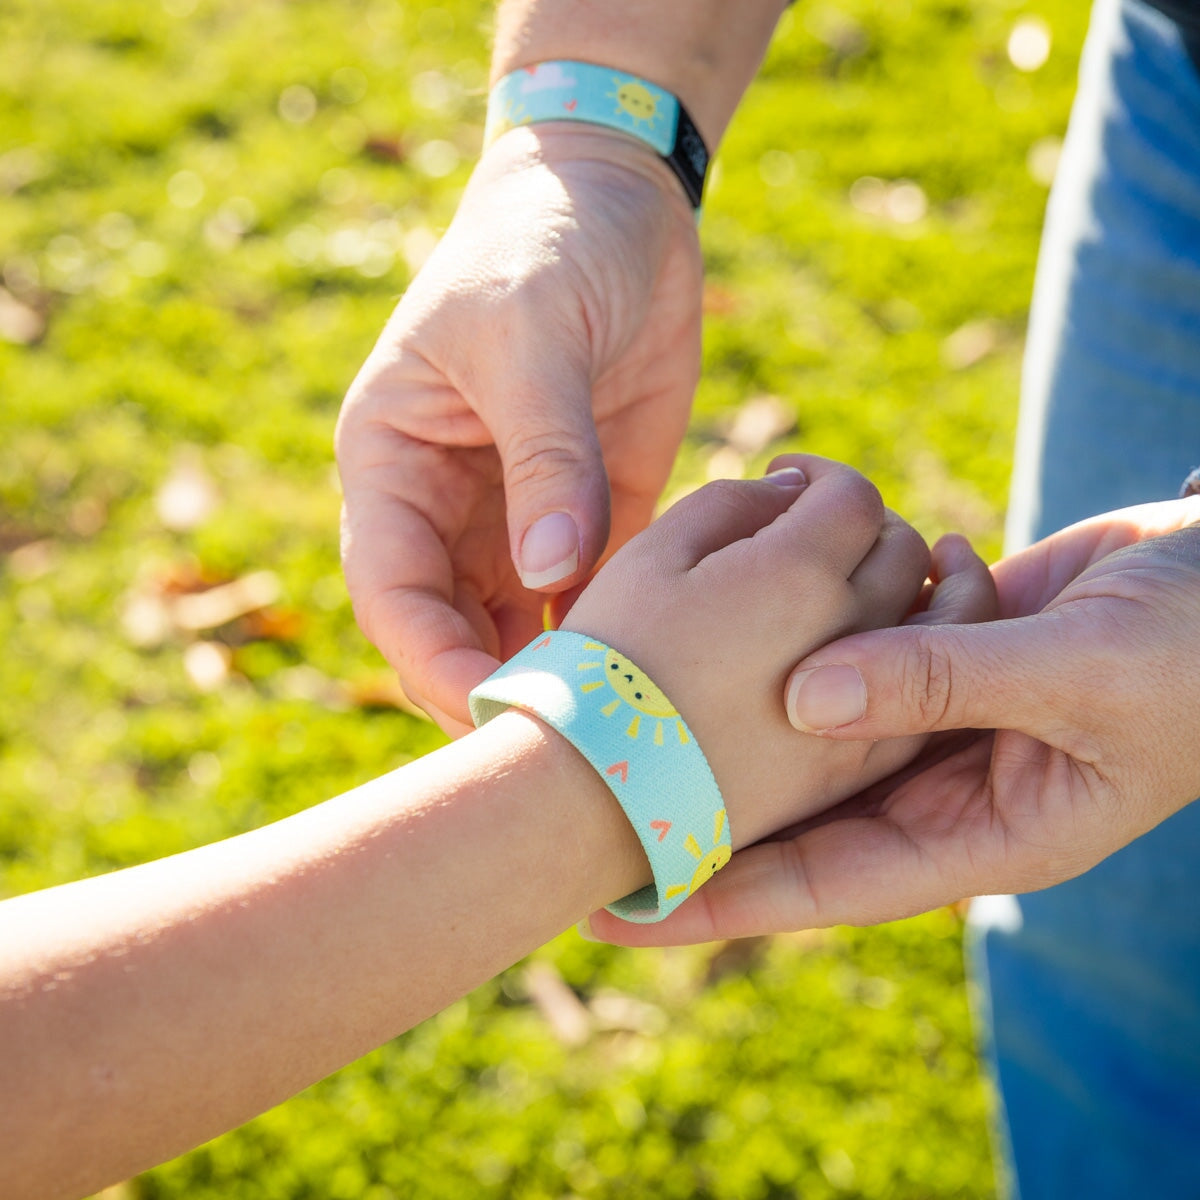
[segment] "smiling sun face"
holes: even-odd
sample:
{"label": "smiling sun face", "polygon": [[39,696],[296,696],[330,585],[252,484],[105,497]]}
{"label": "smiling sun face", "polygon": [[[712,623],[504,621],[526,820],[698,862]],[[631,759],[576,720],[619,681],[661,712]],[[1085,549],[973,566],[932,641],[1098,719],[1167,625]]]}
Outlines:
{"label": "smiling sun face", "polygon": [[666,897],[670,899],[684,892],[690,895],[728,863],[732,855],[731,845],[719,843],[725,825],[726,813],[724,808],[715,814],[712,848],[705,852],[694,835],[690,832],[684,842],[685,850],[699,861],[689,883],[673,885],[667,888]]}
{"label": "smiling sun face", "polygon": [[606,655],[604,665],[606,682],[631,706],[648,715],[660,718],[672,718],[678,715],[662,691],[639,668],[610,648]]}
{"label": "smiling sun face", "polygon": [[664,694],[638,667],[616,651],[594,642],[587,642],[584,649],[605,652],[603,660],[583,661],[578,664],[578,671],[601,671],[603,678],[591,678],[581,685],[581,691],[587,694],[609,686],[616,694],[616,698],[604,703],[599,711],[606,717],[611,717],[626,704],[635,711],[625,733],[636,740],[640,733],[643,715],[653,720],[653,744],[664,745],[664,723],[669,728],[673,723],[679,743],[686,744],[689,740],[686,730],[676,711]]}
{"label": "smiling sun face", "polygon": [[654,95],[642,84],[636,81],[614,78],[615,92],[609,94],[616,102],[618,112],[623,112],[632,118],[635,124],[642,121],[652,124],[657,116],[657,101]]}

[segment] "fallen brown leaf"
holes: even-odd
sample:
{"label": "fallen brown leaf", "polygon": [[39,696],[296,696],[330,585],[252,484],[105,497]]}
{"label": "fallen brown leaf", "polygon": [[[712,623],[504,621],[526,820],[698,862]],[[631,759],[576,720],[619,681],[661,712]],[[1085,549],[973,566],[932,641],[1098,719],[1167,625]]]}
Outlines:
{"label": "fallen brown leaf", "polygon": [[280,585],[277,576],[271,571],[258,571],[201,592],[184,593],[169,603],[170,617],[176,627],[187,632],[214,629],[269,605],[279,597]]}
{"label": "fallen brown leaf", "polygon": [[728,941],[720,945],[709,959],[705,974],[705,984],[711,985],[730,974],[744,974],[760,963],[765,956],[771,943],[770,936],[759,936]]}
{"label": "fallen brown leaf", "polygon": [[17,299],[6,288],[0,287],[0,338],[17,345],[33,345],[44,336],[47,325],[45,316],[35,309]]}
{"label": "fallen brown leaf", "polygon": [[245,614],[238,623],[238,634],[241,641],[264,640],[282,642],[293,642],[299,639],[308,623],[308,616],[299,609],[268,607]]}
{"label": "fallen brown leaf", "polygon": [[8,568],[14,577],[24,582],[32,581],[47,574],[54,566],[57,548],[57,544],[49,538],[26,542],[10,551],[8,558]]}
{"label": "fallen brown leaf", "polygon": [[587,1005],[599,1029],[606,1031],[624,1031],[656,1036],[664,1033],[669,1023],[669,1018],[663,1009],[655,1005],[612,989],[605,989],[596,993]]}
{"label": "fallen brown leaf", "polygon": [[592,1031],[592,1017],[587,1007],[567,984],[554,966],[546,962],[536,961],[527,966],[524,973],[524,984],[532,1001],[547,1022],[556,1038],[567,1046],[578,1046],[587,1041]]}
{"label": "fallen brown leaf", "polygon": [[404,691],[397,678],[389,673],[380,673],[371,676],[350,681],[345,685],[347,696],[351,705],[364,710],[379,709],[397,709],[427,721],[431,720],[427,713],[413,702]]}
{"label": "fallen brown leaf", "polygon": [[990,319],[981,319],[964,324],[946,337],[941,346],[942,361],[951,370],[964,370],[978,363],[996,351],[1001,343],[1003,330],[999,323]]}
{"label": "fallen brown leaf", "polygon": [[381,135],[374,135],[366,138],[363,143],[362,150],[369,157],[386,162],[395,163],[403,162],[407,156],[407,148],[402,138],[397,136]]}
{"label": "fallen brown leaf", "polygon": [[760,454],[773,442],[793,431],[798,423],[795,414],[789,405],[779,397],[772,395],[762,395],[751,398],[738,408],[725,434],[725,440],[733,449],[746,456]]}

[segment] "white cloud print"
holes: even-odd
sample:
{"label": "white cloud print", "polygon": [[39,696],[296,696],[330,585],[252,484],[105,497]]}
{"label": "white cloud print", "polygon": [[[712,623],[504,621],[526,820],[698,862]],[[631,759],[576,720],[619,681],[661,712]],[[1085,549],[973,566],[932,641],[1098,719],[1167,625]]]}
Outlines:
{"label": "white cloud print", "polygon": [[566,73],[561,64],[555,63],[540,64],[535,72],[531,74],[527,72],[520,88],[520,94],[526,95],[545,90],[572,88],[578,81]]}

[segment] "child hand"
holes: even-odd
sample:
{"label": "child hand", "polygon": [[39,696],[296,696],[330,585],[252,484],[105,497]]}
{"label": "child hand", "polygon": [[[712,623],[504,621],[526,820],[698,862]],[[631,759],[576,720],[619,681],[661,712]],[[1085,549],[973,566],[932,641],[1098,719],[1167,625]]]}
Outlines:
{"label": "child hand", "polygon": [[923,540],[907,523],[885,509],[876,488],[855,470],[814,456],[793,455],[775,461],[775,474],[756,481],[720,481],[687,497],[616,554],[572,607],[561,627],[593,636],[629,656],[669,697],[691,729],[707,757],[725,801],[735,850],[831,805],[897,769],[918,751],[922,739],[840,742],[800,735],[789,725],[781,699],[790,668],[813,649],[848,633],[897,624],[918,604],[941,618],[968,621],[990,617],[996,601],[984,563],[960,545],[953,588],[942,582],[953,616],[924,589],[931,559]]}

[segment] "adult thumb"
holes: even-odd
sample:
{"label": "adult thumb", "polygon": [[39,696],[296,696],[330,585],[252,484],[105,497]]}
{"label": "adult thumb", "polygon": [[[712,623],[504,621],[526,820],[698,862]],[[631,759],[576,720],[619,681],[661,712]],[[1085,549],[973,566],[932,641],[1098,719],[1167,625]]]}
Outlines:
{"label": "adult thumb", "polygon": [[582,370],[567,377],[562,369],[551,375],[528,381],[500,407],[493,431],[503,468],[509,542],[516,571],[526,589],[558,592],[585,578],[606,547],[610,522],[610,490],[592,413],[590,377]]}
{"label": "adult thumb", "polygon": [[1079,646],[1060,614],[1044,613],[1021,618],[970,625],[906,626],[853,635],[824,647],[796,665],[784,689],[788,719],[797,730],[839,739],[870,740],[966,728],[1019,730],[1041,738],[1057,723],[1058,697],[1071,692],[1067,679],[1078,673],[1089,653]]}

